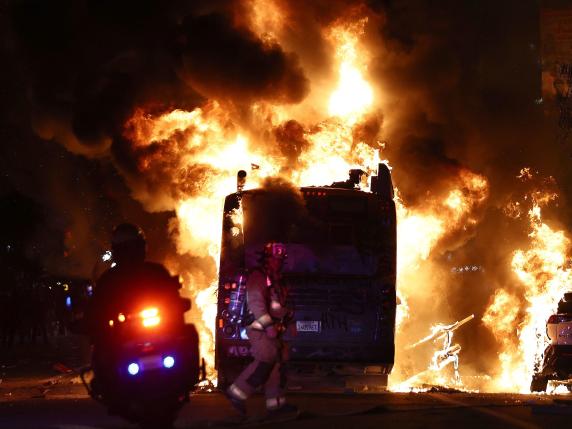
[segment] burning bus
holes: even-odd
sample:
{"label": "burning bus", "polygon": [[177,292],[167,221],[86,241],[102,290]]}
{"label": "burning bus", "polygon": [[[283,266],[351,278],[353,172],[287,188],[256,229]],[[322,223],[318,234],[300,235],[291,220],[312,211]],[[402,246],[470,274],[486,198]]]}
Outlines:
{"label": "burning bus", "polygon": [[246,311],[245,301],[247,272],[257,266],[264,243],[277,237],[286,244],[288,255],[283,271],[284,279],[288,287],[288,299],[296,312],[284,336],[290,347],[290,359],[287,365],[291,380],[310,380],[312,376],[331,375],[347,384],[359,386],[365,383],[384,388],[393,366],[396,299],[396,210],[389,167],[379,163],[378,175],[371,178],[370,192],[359,189],[365,172],[351,169],[349,180],[326,186],[311,186],[295,189],[301,202],[300,209],[280,207],[280,202],[288,197],[275,190],[261,188],[243,191],[246,172],[239,172],[237,192],[225,197],[218,293],[216,337],[216,365],[220,387],[232,382],[249,359],[249,347],[245,327]]}

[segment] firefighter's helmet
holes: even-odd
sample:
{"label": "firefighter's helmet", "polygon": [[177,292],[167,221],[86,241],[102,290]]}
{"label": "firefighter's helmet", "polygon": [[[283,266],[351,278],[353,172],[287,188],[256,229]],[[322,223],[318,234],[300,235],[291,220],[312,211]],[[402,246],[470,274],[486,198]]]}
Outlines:
{"label": "firefighter's helmet", "polygon": [[273,258],[285,259],[287,256],[286,250],[286,246],[282,243],[272,241],[267,243],[264,248],[264,257],[266,258],[275,257]]}
{"label": "firefighter's helmet", "polygon": [[144,261],[146,254],[146,241],[143,231],[135,225],[128,223],[118,225],[113,231],[111,242],[113,259],[118,265],[128,263],[140,262]]}

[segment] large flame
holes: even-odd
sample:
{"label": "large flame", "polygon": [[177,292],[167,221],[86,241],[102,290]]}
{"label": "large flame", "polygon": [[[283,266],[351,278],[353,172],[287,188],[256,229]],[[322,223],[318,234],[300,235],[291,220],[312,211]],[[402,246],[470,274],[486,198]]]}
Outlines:
{"label": "large flame", "polygon": [[[154,199],[174,202],[177,219],[171,227],[177,242],[178,253],[210,258],[211,271],[199,273],[190,266],[183,276],[186,286],[195,302],[194,322],[200,330],[201,352],[206,361],[210,377],[214,377],[214,340],[217,283],[216,276],[220,251],[222,214],[224,197],[236,189],[236,172],[241,169],[249,171],[248,187],[256,187],[262,178],[281,174],[297,185],[324,185],[343,178],[350,168],[360,168],[369,173],[375,171],[382,157],[384,145],[380,142],[362,141],[355,129],[375,108],[374,90],[367,80],[368,52],[360,42],[368,18],[362,18],[348,24],[336,22],[328,31],[337,70],[335,80],[331,82],[327,110],[313,123],[291,116],[302,111],[299,107],[276,107],[258,103],[250,108],[250,121],[238,121],[230,115],[231,108],[212,101],[191,111],[176,110],[159,116],[150,116],[138,110],[127,123],[124,134],[134,143],[133,150],[141,152],[139,170],[149,174],[161,174],[162,170],[173,175],[171,180],[176,191],[168,195],[154,195]],[[409,317],[410,300],[418,286],[415,279],[421,264],[427,260],[438,243],[449,234],[477,223],[476,213],[488,196],[487,178],[459,166],[456,176],[441,194],[428,196],[422,210],[408,207],[397,196],[398,216],[398,286],[401,303],[398,308],[398,325],[403,325]],[[260,132],[264,125],[273,128],[292,118],[303,124],[302,138],[307,144],[301,148],[294,165],[272,145],[267,143],[268,133]],[[279,29],[272,24],[280,21],[260,10],[261,1],[253,1],[254,9],[251,19],[254,31],[268,37],[278,37]],[[150,190],[136,190],[144,200]],[[160,209],[169,205],[154,201],[155,206]],[[187,180],[190,176],[200,178],[194,182]],[[436,286],[426,285],[427,291]],[[278,13],[276,2],[271,3]]]}
{"label": "large flame", "polygon": [[328,108],[330,115],[343,117],[348,124],[354,124],[371,106],[373,102],[373,89],[363,76],[363,71],[367,69],[367,56],[365,51],[358,51],[358,38],[364,31],[364,26],[367,22],[367,17],[348,25],[332,28],[331,37],[337,46],[336,55],[338,62],[339,77],[338,86],[330,96]]}
{"label": "large flame", "polygon": [[501,365],[500,372],[495,384],[496,390],[528,392],[533,373],[541,366],[545,349],[549,342],[546,333],[546,324],[549,316],[555,313],[558,302],[566,291],[571,291],[572,271],[568,262],[568,256],[570,252],[570,241],[563,231],[555,230],[543,221],[541,205],[551,201],[556,197],[553,192],[534,191],[530,196],[533,204],[528,213],[530,225],[530,243],[528,249],[519,249],[514,252],[511,265],[517,279],[517,287],[512,293],[499,288],[483,318],[484,324],[489,327],[502,346],[502,351],[499,356]]}
{"label": "large flame", "polygon": [[[422,267],[431,271],[431,264],[427,261],[438,243],[449,235],[466,229],[476,224],[475,212],[484,204],[488,196],[488,182],[485,177],[462,168],[455,179],[451,182],[448,187],[439,197],[428,197],[422,209],[410,209],[399,199],[399,191],[396,196],[398,224],[397,238],[398,250],[397,254],[398,294],[401,303],[397,308],[396,366],[391,381],[392,389],[398,391],[408,391],[416,388],[419,382],[441,385],[451,384],[452,379],[436,369],[429,357],[424,371],[412,373],[407,367],[411,351],[405,350],[411,340],[410,335],[418,335],[418,321],[420,316],[416,315],[417,305],[423,305],[424,298],[414,304],[411,299],[422,297],[433,299],[443,289],[439,279],[421,272]],[[415,325],[407,327],[407,322],[412,313],[411,319],[417,319]],[[434,315],[433,328],[440,326],[438,322],[440,315]],[[423,331],[430,326],[422,326]],[[398,335],[406,331],[408,335]],[[459,387],[456,381],[454,387]]]}

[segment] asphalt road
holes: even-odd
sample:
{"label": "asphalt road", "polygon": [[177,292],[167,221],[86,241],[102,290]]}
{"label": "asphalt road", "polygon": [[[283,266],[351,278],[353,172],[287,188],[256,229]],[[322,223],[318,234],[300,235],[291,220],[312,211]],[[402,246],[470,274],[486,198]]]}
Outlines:
{"label": "asphalt road", "polygon": [[[316,428],[376,428],[474,428],[568,428],[572,419],[572,397],[568,395],[527,395],[425,392],[421,393],[349,394],[317,394],[295,393],[289,395],[289,400],[300,408],[301,412],[296,416],[291,416],[279,421],[265,421],[263,398],[257,395],[248,401],[249,417],[242,421],[220,393],[202,393],[193,395],[190,403],[183,408],[176,423],[176,428],[215,428],[222,427],[311,429]],[[131,428],[135,427],[118,418],[108,415],[103,407],[86,396],[81,385],[70,383],[71,379],[55,381],[52,385],[21,385],[14,384],[0,388],[0,429],[45,429]]]}
{"label": "asphalt road", "polygon": [[[248,403],[249,415],[247,420],[242,421],[220,393],[196,393],[183,409],[176,423],[177,428],[264,428],[331,429],[340,428],[361,429],[400,428],[567,428],[572,426],[572,395],[535,395],[452,393],[434,391],[419,393],[347,394],[314,394],[295,392],[289,394],[289,401],[297,405],[302,412],[286,420],[270,422],[264,419],[265,414],[263,398],[255,395]],[[109,416],[102,406],[89,398],[78,377],[65,369],[82,366],[80,342],[72,337],[62,337],[53,341],[51,346],[22,346],[11,351],[0,350],[0,429],[44,429],[135,428],[117,417]]]}

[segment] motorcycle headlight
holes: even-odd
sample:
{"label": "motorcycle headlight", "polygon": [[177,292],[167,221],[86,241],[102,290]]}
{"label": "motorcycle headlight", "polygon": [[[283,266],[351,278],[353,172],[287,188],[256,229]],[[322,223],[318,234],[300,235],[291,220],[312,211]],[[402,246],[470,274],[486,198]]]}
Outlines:
{"label": "motorcycle headlight", "polygon": [[153,327],[159,325],[161,319],[159,314],[159,310],[156,308],[147,308],[140,312],[140,316],[142,320],[142,325],[146,328]]}
{"label": "motorcycle headlight", "polygon": [[171,368],[175,365],[175,361],[174,357],[170,356],[166,356],[163,360],[163,366],[166,368]]}
{"label": "motorcycle headlight", "polygon": [[133,362],[129,364],[127,370],[128,368],[128,373],[133,376],[138,374],[140,370],[140,366],[137,363]]}

